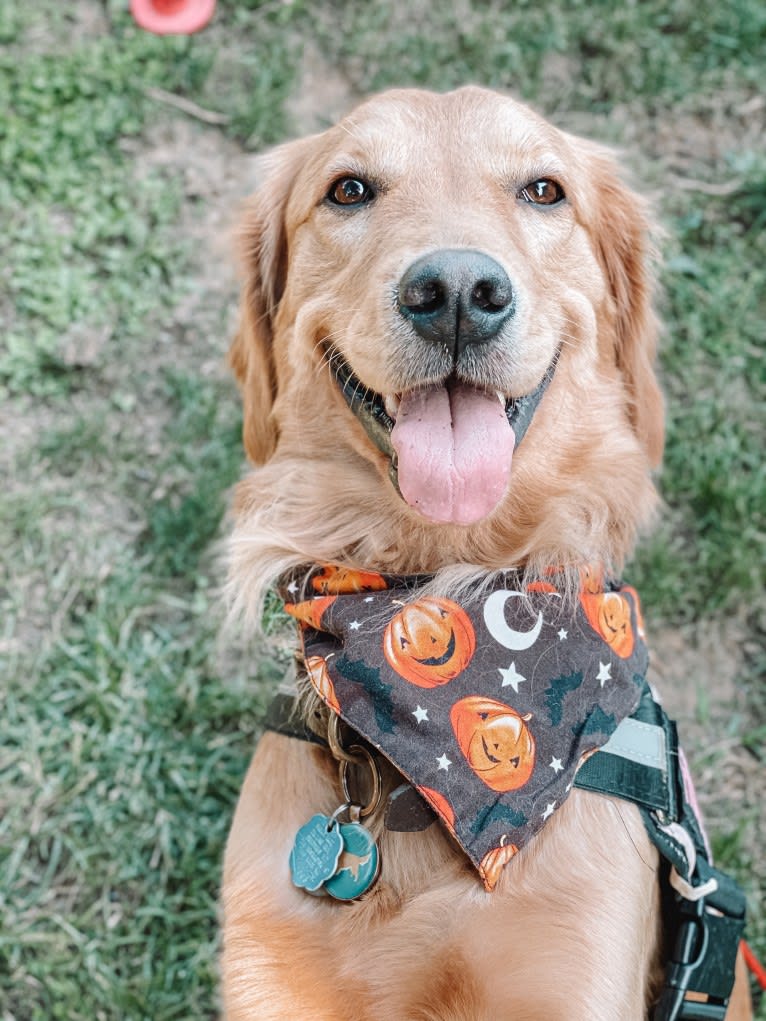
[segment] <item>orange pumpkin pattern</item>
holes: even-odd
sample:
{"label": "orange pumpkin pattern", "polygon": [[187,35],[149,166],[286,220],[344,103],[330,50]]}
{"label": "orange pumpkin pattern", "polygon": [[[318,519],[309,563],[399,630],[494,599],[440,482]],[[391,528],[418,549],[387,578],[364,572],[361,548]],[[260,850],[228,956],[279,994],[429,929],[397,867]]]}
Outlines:
{"label": "orange pumpkin pattern", "polygon": [[382,590],[388,586],[385,580],[379,573],[359,571],[336,565],[325,565],[319,573],[311,578],[313,591],[326,595],[346,594]]}
{"label": "orange pumpkin pattern", "polygon": [[317,629],[321,629],[322,619],[325,612],[334,602],[337,596],[323,596],[296,603],[285,603],[284,607],[286,612],[301,623]]}
{"label": "orange pumpkin pattern", "polygon": [[[497,634],[497,614],[485,614],[486,602],[495,595],[519,593],[507,575],[500,575],[478,593],[456,601],[420,592],[421,579],[346,574],[346,569],[320,566],[304,588],[315,596],[286,606],[300,623],[306,666],[313,685],[328,706],[377,749],[416,787],[472,861],[488,890],[493,888],[507,863],[535,835],[567,797],[580,761],[607,741],[620,721],[633,712],[641,696],[648,657],[638,626],[638,607],[633,593],[623,588],[600,589],[598,570],[584,576],[580,598],[569,603],[545,580],[527,588],[522,599],[504,598],[502,633]],[[538,621],[530,643],[529,617]]]}
{"label": "orange pumpkin pattern", "polygon": [[450,718],[458,745],[472,770],[492,790],[502,792],[517,790],[527,783],[533,771],[535,760],[535,743],[527,724],[532,714],[522,716],[508,705],[478,696],[463,698],[452,706]]}
{"label": "orange pumpkin pattern", "polygon": [[440,817],[449,830],[454,834],[455,822],[455,813],[447,798],[440,792],[428,787],[419,787],[418,790]]}
{"label": "orange pumpkin pattern", "polygon": [[635,609],[636,617],[636,624],[639,637],[644,641],[646,638],[646,631],[641,606],[640,598],[636,589],[627,585],[623,587],[623,592],[631,597]]}
{"label": "orange pumpkin pattern", "polygon": [[624,659],[632,654],[634,647],[634,636],[632,624],[630,603],[626,595],[616,592],[593,594],[584,592],[580,599],[588,622],[618,656]]}
{"label": "orange pumpkin pattern", "polygon": [[518,853],[518,847],[510,843],[502,843],[486,854],[482,860],[479,869],[489,892],[494,889],[506,864]]}
{"label": "orange pumpkin pattern", "polygon": [[527,586],[527,592],[532,593],[544,593],[557,594],[559,590],[555,586],[548,582],[539,580],[531,583]]}
{"label": "orange pumpkin pattern", "polygon": [[310,656],[305,659],[305,668],[313,687],[326,704],[336,713],[340,713],[340,705],[337,698],[334,687],[327,668],[327,662],[322,656]]}
{"label": "orange pumpkin pattern", "polygon": [[425,688],[431,688],[447,683],[463,671],[473,657],[476,642],[474,628],[465,610],[450,600],[433,597],[426,597],[402,608],[388,624],[384,634],[383,647],[386,660],[398,674],[413,684]]}

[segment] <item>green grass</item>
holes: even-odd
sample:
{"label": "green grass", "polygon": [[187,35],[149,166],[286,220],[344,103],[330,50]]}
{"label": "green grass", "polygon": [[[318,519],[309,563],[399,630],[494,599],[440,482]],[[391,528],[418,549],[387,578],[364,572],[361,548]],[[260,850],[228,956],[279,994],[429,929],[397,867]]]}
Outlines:
{"label": "green grass", "polygon": [[[667,506],[658,534],[644,545],[633,572],[655,626],[739,624],[743,636],[737,709],[721,708],[709,677],[696,677],[698,722],[705,736],[692,753],[720,796],[714,840],[721,862],[742,879],[752,903],[751,941],[766,955],[761,810],[752,800],[739,803],[716,773],[762,758],[766,721],[763,604],[764,520],[762,324],[766,318],[766,163],[743,107],[754,111],[765,59],[766,11],[754,0],[728,6],[577,3],[553,7],[523,2],[351,4],[220,0],[214,24],[194,39],[156,39],[135,29],[124,0],[0,5],[0,399],[3,403],[0,444],[0,656],[3,726],[0,736],[0,1012],[1,1021],[156,1021],[215,1017],[216,901],[223,843],[240,783],[279,664],[260,652],[227,648],[219,638],[217,545],[229,489],[241,469],[240,404],[222,365],[234,292],[211,276],[211,255],[194,229],[213,199],[185,188],[184,165],[198,160],[197,141],[237,154],[261,148],[293,132],[286,103],[298,87],[301,59],[315,50],[348,80],[350,93],[411,82],[441,89],[471,80],[513,89],[566,126],[615,141],[636,124],[639,174],[654,192],[667,229],[662,369],[670,416],[666,464],[661,483]],[[666,151],[675,137],[658,135],[665,120],[708,138],[680,170]],[[223,129],[200,124],[157,98],[157,87],[229,117]],[[675,186],[678,175],[727,186],[725,196]],[[161,146],[180,129],[186,146],[168,155]]]}
{"label": "green grass", "polygon": [[13,834],[13,852],[3,863],[4,936],[0,942],[0,972],[8,978],[2,1003],[7,1016],[23,1018],[188,1018],[191,1005],[209,1001],[214,972],[216,875],[229,814],[241,779],[247,735],[252,733],[258,702],[246,688],[230,688],[210,673],[209,654],[216,620],[204,586],[180,601],[148,585],[139,563],[132,574],[116,575],[77,596],[65,635],[41,665],[33,696],[14,686],[4,706],[3,773],[16,795],[2,822],[3,844]]}
{"label": "green grass", "polygon": [[[673,238],[665,278],[668,331],[662,351],[663,382],[667,397],[668,439],[662,483],[663,495],[670,509],[666,526],[642,552],[638,570],[645,590],[661,615],[692,619],[704,614],[734,610],[763,593],[766,552],[764,500],[766,493],[766,466],[762,454],[766,401],[766,381],[762,353],[763,324],[766,318],[766,237],[764,231],[766,166],[761,162],[744,175],[739,190],[729,197],[705,200],[704,213],[691,198],[672,211]],[[681,613],[675,608],[678,585],[688,595]]]}
{"label": "green grass", "polygon": [[200,559],[216,535],[225,509],[227,489],[239,478],[241,463],[241,416],[233,411],[224,388],[204,384],[199,378],[173,371],[167,374],[168,396],[174,415],[167,430],[168,448],[173,455],[159,467],[167,483],[165,492],[149,506],[143,547],[152,559],[152,570],[159,574],[166,573],[181,578],[195,575]]}
{"label": "green grass", "polygon": [[168,241],[168,227],[178,213],[179,196],[172,183],[151,175],[137,181],[121,148],[139,135],[146,121],[146,104],[137,81],[158,77],[166,64],[155,56],[157,47],[142,43],[127,53],[108,37],[73,53],[30,54],[19,59],[17,49],[0,56],[0,99],[5,115],[0,123],[0,166],[4,183],[0,191],[0,211],[7,226],[0,241],[0,257],[8,269],[6,283],[12,325],[0,363],[0,382],[11,392],[55,393],[70,382],[64,348],[67,333],[75,324],[128,337],[138,335],[159,300],[171,298],[166,285],[179,258],[178,248]]}
{"label": "green grass", "polygon": [[[475,79],[496,87],[509,88],[536,102],[541,95],[561,109],[609,110],[617,103],[639,97],[645,107],[655,109],[695,93],[703,94],[728,82],[734,73],[739,83],[758,84],[758,60],[763,57],[766,14],[756,3],[743,2],[724,7],[683,0],[670,6],[657,0],[636,4],[616,5],[608,0],[581,0],[554,6],[523,0],[512,5],[493,0],[473,4],[442,1],[401,5],[373,5],[357,0],[344,6],[342,32],[332,7],[321,6],[322,44],[342,62],[361,91],[413,83],[444,90]],[[554,58],[563,58],[568,68],[564,82],[549,82]]]}

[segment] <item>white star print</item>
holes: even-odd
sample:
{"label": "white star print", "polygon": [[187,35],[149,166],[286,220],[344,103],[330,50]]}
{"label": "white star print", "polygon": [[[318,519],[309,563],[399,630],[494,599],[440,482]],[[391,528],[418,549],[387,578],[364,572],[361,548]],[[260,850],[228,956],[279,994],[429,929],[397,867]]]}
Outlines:
{"label": "white star print", "polygon": [[416,718],[418,724],[424,721],[428,721],[428,715],[427,710],[423,708],[418,704],[417,708],[412,713]]}
{"label": "white star print", "polygon": [[553,757],[549,767],[553,769],[555,773],[557,773],[563,770],[563,766],[561,760],[555,757]]}
{"label": "white star print", "polygon": [[558,637],[560,641],[567,639],[568,635],[568,634],[567,630],[563,629],[560,629],[558,633]]}
{"label": "white star print", "polygon": [[292,596],[296,593],[298,589],[298,585],[294,580],[287,586],[287,590]]}
{"label": "white star print", "polygon": [[600,687],[604,686],[605,681],[611,680],[611,664],[606,664],[599,662],[599,671],[596,679],[600,681]]}
{"label": "white star print", "polygon": [[503,678],[501,687],[511,686],[516,693],[518,693],[518,685],[527,679],[517,671],[513,661],[508,668],[498,668]]}
{"label": "white star print", "polygon": [[350,622],[349,627],[352,630],[358,630],[361,626],[360,622],[356,620]]}
{"label": "white star print", "polygon": [[447,771],[452,763],[449,759],[445,753],[441,756],[436,759],[439,763],[439,770]]}
{"label": "white star print", "polygon": [[373,602],[374,598],[375,597],[369,596],[364,598],[364,602],[367,603]]}
{"label": "white star print", "polygon": [[556,803],[555,801],[547,804],[545,810],[542,814],[542,819],[547,820],[552,815],[555,808]]}

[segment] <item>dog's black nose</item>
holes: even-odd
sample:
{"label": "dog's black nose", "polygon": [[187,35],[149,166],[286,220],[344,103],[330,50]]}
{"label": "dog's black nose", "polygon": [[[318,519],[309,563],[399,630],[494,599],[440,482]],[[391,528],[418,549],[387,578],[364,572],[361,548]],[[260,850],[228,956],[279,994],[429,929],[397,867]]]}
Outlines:
{"label": "dog's black nose", "polygon": [[513,288],[506,272],[495,260],[480,252],[468,249],[446,249],[422,257],[414,262],[402,276],[398,289],[399,310],[422,338],[445,345],[456,358],[467,345],[488,341],[495,337],[514,311]]}

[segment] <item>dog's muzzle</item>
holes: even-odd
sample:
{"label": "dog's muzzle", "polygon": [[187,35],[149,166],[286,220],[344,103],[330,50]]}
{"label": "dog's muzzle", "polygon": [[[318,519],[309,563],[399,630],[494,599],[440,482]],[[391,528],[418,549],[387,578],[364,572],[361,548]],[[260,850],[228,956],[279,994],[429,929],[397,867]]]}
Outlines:
{"label": "dog's muzzle", "polygon": [[[389,459],[389,475],[396,490],[400,494],[398,454],[392,441],[392,433],[396,423],[386,409],[384,397],[365,386],[335,350],[329,360],[335,380],[349,408],[363,427],[372,444]],[[505,416],[514,436],[516,450],[522,441],[545,394],[554,376],[561,351],[559,347],[537,386],[527,395],[509,398],[505,403]]]}

